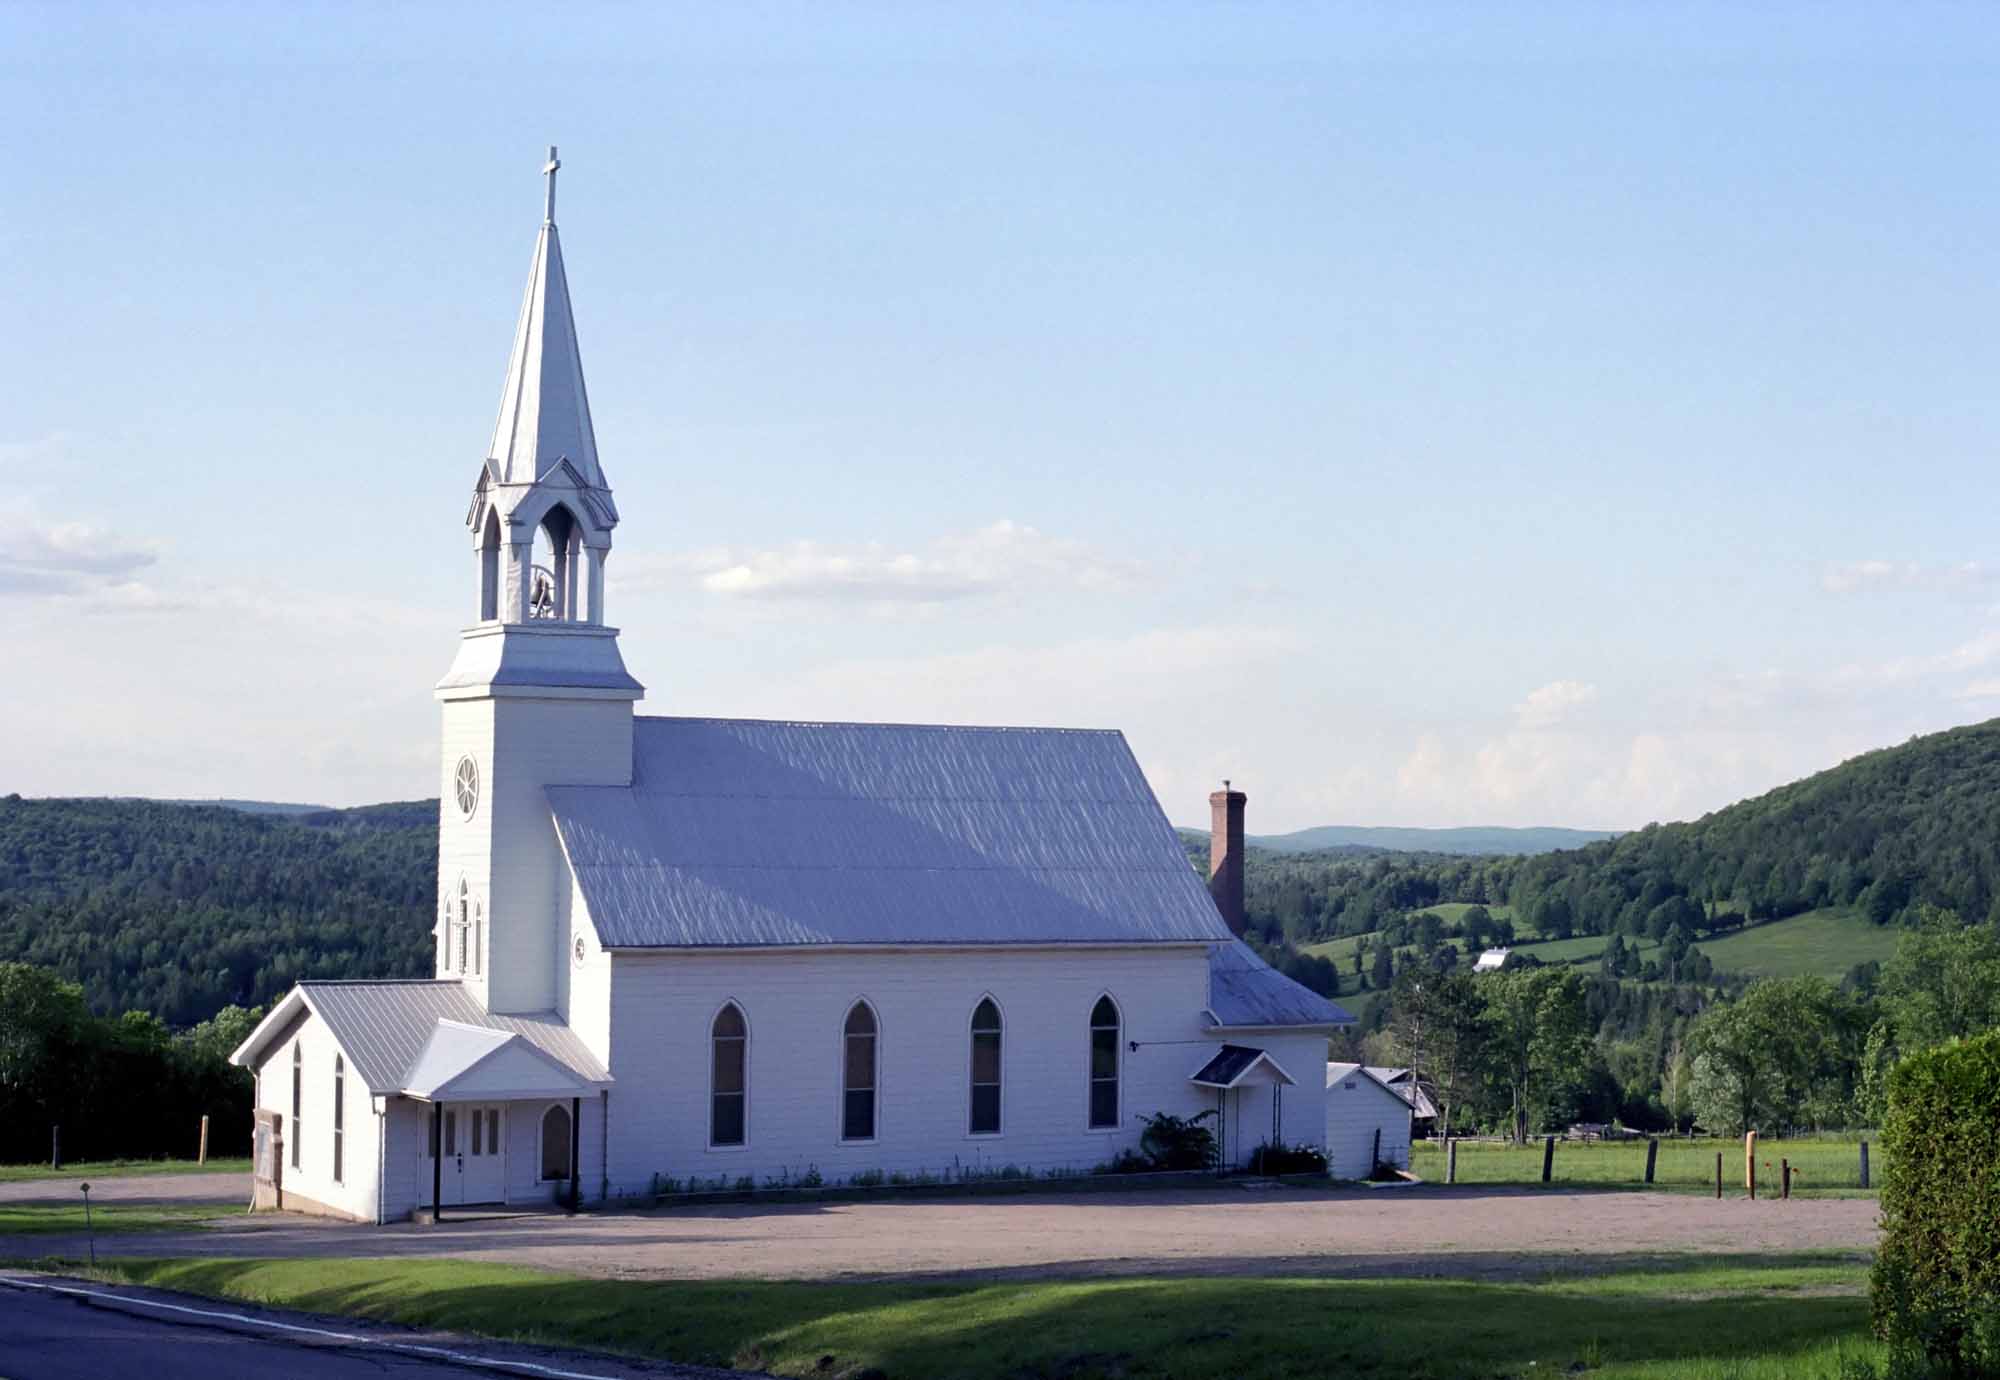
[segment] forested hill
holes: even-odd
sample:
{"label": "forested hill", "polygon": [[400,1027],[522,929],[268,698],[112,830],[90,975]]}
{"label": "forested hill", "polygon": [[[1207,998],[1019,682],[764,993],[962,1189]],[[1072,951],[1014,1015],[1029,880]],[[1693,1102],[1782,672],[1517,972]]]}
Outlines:
{"label": "forested hill", "polygon": [[1921,903],[1949,908],[1971,923],[1995,916],[2000,893],[2000,719],[1910,740],[1901,746],[1868,753],[1828,770],[1688,823],[1652,826],[1618,839],[1515,863],[1508,893],[1518,915],[1541,928],[1608,932],[1636,910],[1647,911],[1675,896],[1745,909],[1752,919],[1780,917],[1827,906],[1854,906],[1878,923],[1895,923]]}
{"label": "forested hill", "polygon": [[421,976],[431,969],[438,805],[435,800],[296,814],[249,813],[221,805],[97,799],[32,799],[0,798],[0,959],[40,964],[82,984],[92,1008],[104,1014],[143,1008],[179,1026],[205,1019],[227,1004],[266,1005],[300,977]]}

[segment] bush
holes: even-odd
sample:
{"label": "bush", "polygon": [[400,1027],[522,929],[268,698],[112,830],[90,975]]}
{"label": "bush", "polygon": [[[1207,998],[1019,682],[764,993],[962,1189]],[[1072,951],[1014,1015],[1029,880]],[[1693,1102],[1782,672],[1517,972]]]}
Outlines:
{"label": "bush", "polygon": [[1288,1146],[1278,1143],[1266,1142],[1258,1146],[1251,1156],[1249,1168],[1251,1173],[1269,1175],[1305,1174],[1326,1175],[1328,1168],[1326,1156],[1319,1148],[1307,1145]]}
{"label": "bush", "polygon": [[1886,1176],[1881,1195],[1883,1234],[1871,1283],[1874,1330],[1890,1346],[1893,1374],[1965,1377],[2000,1374],[2000,1030],[1907,1057],[1888,1075],[1888,1113],[1880,1143],[1892,1172]]}
{"label": "bush", "polygon": [[1210,1110],[1185,1118],[1162,1112],[1145,1118],[1139,1147],[1154,1170],[1169,1171],[1205,1170],[1214,1167],[1217,1159],[1217,1146],[1213,1132],[1203,1123],[1215,1117],[1216,1113]]}

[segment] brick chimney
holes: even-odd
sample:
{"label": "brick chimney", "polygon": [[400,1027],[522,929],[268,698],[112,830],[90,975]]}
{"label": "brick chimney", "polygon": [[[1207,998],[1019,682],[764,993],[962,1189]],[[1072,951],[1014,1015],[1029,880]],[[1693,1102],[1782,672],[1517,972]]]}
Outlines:
{"label": "brick chimney", "polygon": [[1231,932],[1240,938],[1245,933],[1244,876],[1243,870],[1245,793],[1231,789],[1229,780],[1224,780],[1223,789],[1209,796],[1212,811],[1210,891],[1221,914]]}

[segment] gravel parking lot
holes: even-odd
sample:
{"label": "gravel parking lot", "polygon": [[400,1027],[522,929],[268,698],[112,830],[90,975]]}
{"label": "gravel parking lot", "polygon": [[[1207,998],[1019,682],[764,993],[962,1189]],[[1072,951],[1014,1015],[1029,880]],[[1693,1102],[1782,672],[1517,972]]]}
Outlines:
{"label": "gravel parking lot", "polygon": [[[1496,1188],[1325,1190],[1225,1186],[1208,1189],[699,1207],[450,1221],[438,1228],[357,1226],[279,1215],[228,1215],[206,1232],[150,1233],[99,1241],[99,1248],[137,1255],[372,1256],[451,1255],[617,1277],[846,1279],[892,1277],[1022,1278],[1106,1274],[1460,1275],[1514,1277],[1691,1252],[1738,1255],[1808,1251],[1870,1252],[1876,1242],[1878,1206],[1873,1199],[1716,1200],[1695,1195]],[[0,1242],[0,1257],[81,1252],[82,1242],[47,1236]]]}

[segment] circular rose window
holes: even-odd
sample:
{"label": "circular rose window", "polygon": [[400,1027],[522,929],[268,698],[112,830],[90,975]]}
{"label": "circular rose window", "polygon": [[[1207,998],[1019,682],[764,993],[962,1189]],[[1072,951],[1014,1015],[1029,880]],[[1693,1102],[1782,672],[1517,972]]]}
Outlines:
{"label": "circular rose window", "polygon": [[460,759],[456,766],[454,778],[454,789],[456,801],[463,816],[469,820],[476,811],[479,797],[479,775],[476,763],[468,756]]}
{"label": "circular rose window", "polygon": [[573,950],[574,960],[579,964],[584,963],[586,956],[586,940],[580,935],[574,939]]}

